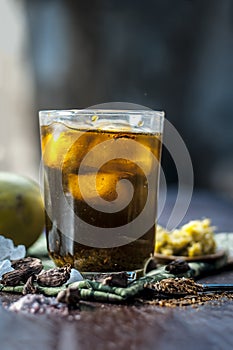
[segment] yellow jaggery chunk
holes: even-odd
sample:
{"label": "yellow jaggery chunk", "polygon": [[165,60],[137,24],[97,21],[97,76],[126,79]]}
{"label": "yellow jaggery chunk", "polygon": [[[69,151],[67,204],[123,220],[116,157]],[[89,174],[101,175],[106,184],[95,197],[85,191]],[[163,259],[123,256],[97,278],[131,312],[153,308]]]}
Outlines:
{"label": "yellow jaggery chunk", "polygon": [[188,223],[184,225],[179,229],[169,232],[160,226],[157,227],[156,239],[155,252],[166,255],[172,255],[193,257],[198,256],[210,254],[215,252],[216,248],[216,243],[214,237],[214,228],[211,224],[210,219],[205,219],[201,220],[193,220]]}

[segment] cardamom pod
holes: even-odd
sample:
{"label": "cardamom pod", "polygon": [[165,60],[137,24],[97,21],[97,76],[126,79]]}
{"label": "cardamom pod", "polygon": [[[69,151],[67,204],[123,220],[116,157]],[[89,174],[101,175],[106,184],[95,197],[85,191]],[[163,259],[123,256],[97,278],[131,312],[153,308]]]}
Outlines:
{"label": "cardamom pod", "polygon": [[57,287],[62,285],[70,278],[71,266],[72,265],[68,264],[63,267],[59,268],[56,268],[45,271],[42,272],[38,275],[36,280],[39,285],[49,287]]}
{"label": "cardamom pod", "polygon": [[14,286],[18,285],[22,282],[23,282],[25,274],[25,271],[23,271],[13,270],[13,271],[6,273],[2,276],[1,284],[5,285],[6,286]]}
{"label": "cardamom pod", "polygon": [[11,264],[12,267],[16,270],[21,270],[30,271],[30,275],[31,273],[33,270],[33,274],[36,274],[40,273],[42,271],[43,267],[42,262],[40,259],[36,258],[27,257],[25,258],[13,261]]}
{"label": "cardamom pod", "polygon": [[43,267],[42,264],[41,260],[36,258],[31,258],[26,258],[13,261],[11,265],[15,270],[12,271],[4,274],[2,277],[1,283],[4,285],[9,286],[15,286],[20,284],[21,283],[26,283],[26,282],[30,276],[40,273]]}

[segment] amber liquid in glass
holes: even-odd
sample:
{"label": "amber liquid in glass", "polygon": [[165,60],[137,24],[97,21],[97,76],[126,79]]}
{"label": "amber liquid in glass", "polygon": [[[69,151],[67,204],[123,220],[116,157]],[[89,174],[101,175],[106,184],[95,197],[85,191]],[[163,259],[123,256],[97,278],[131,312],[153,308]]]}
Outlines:
{"label": "amber liquid in glass", "polygon": [[[44,165],[44,183],[46,218],[46,229],[48,253],[58,266],[70,263],[81,272],[106,272],[131,271],[142,269],[145,262],[154,251],[155,235],[155,222],[157,207],[157,190],[159,166],[152,165],[153,155],[160,161],[161,143],[161,134],[118,131],[76,129],[57,122],[55,122],[47,126],[42,126],[41,130],[42,146],[42,153]],[[147,175],[151,175],[154,183],[153,189],[154,200],[148,213],[148,220],[152,220],[153,224],[149,230],[132,242],[118,247],[102,248],[93,247],[79,243],[79,236],[83,226],[76,226],[64,209],[60,200],[63,194],[73,211],[80,219],[97,228],[111,228],[125,225],[135,219],[142,211],[147,200],[148,192]],[[105,152],[109,152],[111,148],[111,143],[119,145],[119,151],[133,146],[127,142],[130,138],[145,147],[143,152],[134,155],[134,149],[129,149],[129,154],[133,154],[136,162],[129,159],[118,158],[109,160],[98,169],[87,163],[80,171],[80,165],[85,156],[93,147],[106,141],[110,141],[110,148],[101,152],[93,152],[96,163],[106,156]],[[134,190],[132,199],[126,207],[116,212],[110,213],[91,207],[90,203],[95,202],[96,194],[92,189],[94,178],[97,190],[99,196],[109,203],[117,198],[117,183],[122,179],[130,181]],[[83,177],[85,185],[84,193],[80,190],[78,177]],[[124,193],[126,201],[128,196],[127,189]],[[62,189],[58,186],[62,179]],[[88,204],[83,197],[83,193],[88,200]],[[144,172],[141,168],[139,164],[143,164]],[[59,229],[62,224],[63,230]]]}

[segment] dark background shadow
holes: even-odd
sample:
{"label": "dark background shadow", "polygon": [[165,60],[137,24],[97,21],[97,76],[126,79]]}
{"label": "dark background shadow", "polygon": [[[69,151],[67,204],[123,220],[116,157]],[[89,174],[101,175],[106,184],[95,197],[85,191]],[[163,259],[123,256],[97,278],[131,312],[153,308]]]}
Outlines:
{"label": "dark background shadow", "polygon": [[[180,0],[141,1],[137,0],[113,1],[97,1],[27,0],[25,4],[27,12],[34,69],[37,89],[35,111],[35,116],[38,109],[81,108],[100,103],[117,101],[137,103],[151,108],[165,110],[167,118],[177,129],[183,138],[190,152],[195,172],[195,186],[219,191],[233,198],[233,40],[233,2],[229,0],[184,1]],[[176,183],[176,172],[169,155],[164,151],[163,166],[168,183]]]}

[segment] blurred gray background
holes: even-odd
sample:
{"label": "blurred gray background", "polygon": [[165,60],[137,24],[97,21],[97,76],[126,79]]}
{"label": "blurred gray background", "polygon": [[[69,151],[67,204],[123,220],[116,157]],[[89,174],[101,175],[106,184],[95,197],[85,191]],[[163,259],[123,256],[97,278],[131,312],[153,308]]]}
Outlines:
{"label": "blurred gray background", "polygon": [[[155,109],[165,110],[167,119],[177,128],[188,148],[193,162],[196,187],[212,190],[233,198],[233,0],[156,0],[152,1],[126,0],[122,1],[104,0],[81,1],[49,0],[0,0],[0,67],[5,77],[0,85],[2,92],[0,99],[1,124],[0,137],[0,169],[13,170],[17,169],[32,176],[37,177],[40,156],[39,149],[38,109],[82,108],[101,103],[116,101],[137,103]],[[176,171],[169,154],[165,151],[163,157],[163,167],[168,182],[172,184],[176,182]],[[12,83],[18,99],[12,101],[13,91],[9,86],[14,70],[21,72],[17,81]],[[14,58],[18,57],[18,61],[10,64],[8,59],[1,59],[6,53]],[[6,149],[6,145],[10,140],[12,156]],[[3,109],[1,100],[6,101]],[[17,156],[13,155],[17,149]],[[6,17],[7,12],[11,19]],[[6,87],[9,91],[7,96]]]}

